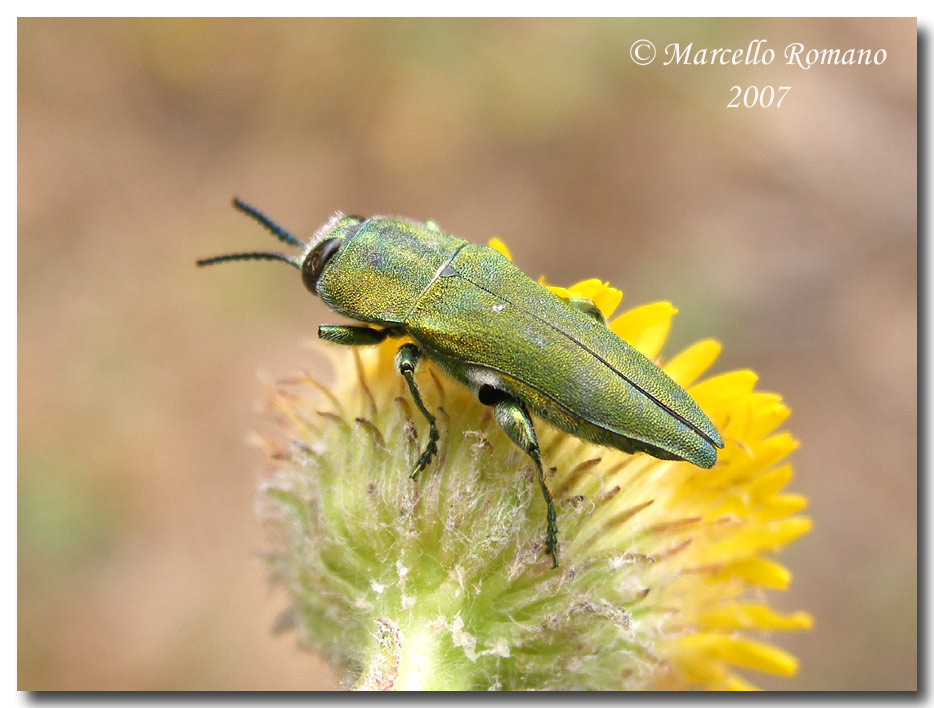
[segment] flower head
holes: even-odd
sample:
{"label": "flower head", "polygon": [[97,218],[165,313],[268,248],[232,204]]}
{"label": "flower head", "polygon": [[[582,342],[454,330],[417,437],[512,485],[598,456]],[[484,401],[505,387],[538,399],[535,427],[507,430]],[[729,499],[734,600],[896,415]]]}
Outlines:
{"label": "flower head", "polygon": [[743,369],[699,380],[721,351],[713,339],[698,342],[664,363],[659,357],[676,309],[664,302],[634,308],[610,320],[623,294],[598,280],[587,280],[568,288],[550,288],[563,299],[592,302],[614,332],[655,361],[690,394],[720,430],[726,444],[712,470],[592,445],[535,420],[546,473],[559,515],[561,566],[555,570],[544,552],[544,509],[530,462],[470,392],[423,359],[416,375],[425,403],[436,412],[441,435],[438,454],[416,481],[408,477],[428,430],[393,363],[399,339],[361,350],[332,349],[337,376],[333,388],[306,374],[270,387],[271,410],[284,431],[287,444],[266,440],[275,468],[261,492],[260,509],[274,540],[268,563],[292,601],[280,624],[297,628],[303,641],[323,652],[352,685],[360,688],[549,689],[749,688],[744,672],[794,675],[797,667],[794,657],[758,637],[765,632],[809,629],[812,619],[805,613],[780,614],[762,599],[764,589],[786,589],[791,574],[771,555],[809,530],[804,497],[782,491],[793,475],[785,459],[797,444],[787,432],[776,432],[790,412],[778,395],[755,390],[756,375]]}

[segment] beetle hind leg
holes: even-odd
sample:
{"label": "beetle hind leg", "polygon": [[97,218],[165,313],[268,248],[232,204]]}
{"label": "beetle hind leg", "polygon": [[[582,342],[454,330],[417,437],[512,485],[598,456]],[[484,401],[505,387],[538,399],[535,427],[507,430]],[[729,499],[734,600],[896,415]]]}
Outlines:
{"label": "beetle hind leg", "polygon": [[417,347],[411,343],[406,343],[401,346],[396,355],[396,366],[400,373],[406,380],[416,406],[429,423],[429,438],[427,444],[409,477],[413,479],[427,466],[437,451],[438,434],[435,417],[425,407],[414,379],[414,372],[420,355]]}
{"label": "beetle hind leg", "polygon": [[588,298],[567,297],[562,299],[569,305],[591,317],[601,324],[605,326],[607,325],[605,317],[593,301]]}
{"label": "beetle hind leg", "polygon": [[531,418],[524,404],[503,391],[488,385],[483,385],[477,394],[480,402],[492,408],[494,416],[511,440],[531,458],[535,465],[539,483],[547,506],[547,536],[545,552],[551,555],[554,567],[558,568],[556,514],[552,498],[545,481],[540,452]]}

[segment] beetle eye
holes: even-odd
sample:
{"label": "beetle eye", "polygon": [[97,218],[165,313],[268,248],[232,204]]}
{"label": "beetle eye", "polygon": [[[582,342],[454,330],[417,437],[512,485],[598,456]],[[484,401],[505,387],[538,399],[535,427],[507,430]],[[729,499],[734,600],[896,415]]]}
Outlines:
{"label": "beetle eye", "polygon": [[339,250],[343,242],[342,238],[334,237],[326,240],[317,245],[307,256],[302,265],[302,279],[306,288],[313,293],[317,294],[317,282],[326,264]]}

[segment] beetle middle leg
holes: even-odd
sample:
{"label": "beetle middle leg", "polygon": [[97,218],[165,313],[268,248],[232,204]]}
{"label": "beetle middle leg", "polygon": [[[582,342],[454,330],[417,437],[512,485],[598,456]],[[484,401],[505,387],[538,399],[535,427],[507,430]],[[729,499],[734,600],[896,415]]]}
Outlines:
{"label": "beetle middle leg", "polygon": [[531,418],[524,404],[504,391],[488,385],[482,385],[478,393],[479,402],[492,408],[494,416],[511,440],[533,460],[537,471],[538,479],[547,507],[547,538],[545,551],[552,556],[553,567],[558,567],[556,514],[552,498],[545,481],[540,452]]}
{"label": "beetle middle leg", "polygon": [[420,354],[418,348],[413,343],[406,343],[401,346],[396,355],[396,365],[400,373],[406,380],[416,406],[429,423],[429,437],[427,445],[418,460],[410,476],[413,480],[428,464],[437,451],[438,434],[435,417],[430,413],[424,405],[414,379],[414,373]]}

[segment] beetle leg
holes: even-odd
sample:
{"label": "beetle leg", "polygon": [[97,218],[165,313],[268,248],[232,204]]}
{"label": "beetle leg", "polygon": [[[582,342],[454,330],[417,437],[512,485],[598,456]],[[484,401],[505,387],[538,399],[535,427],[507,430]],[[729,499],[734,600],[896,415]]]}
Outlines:
{"label": "beetle leg", "polygon": [[539,447],[531,418],[524,404],[503,391],[484,384],[479,390],[478,397],[481,403],[492,407],[494,416],[512,441],[532,459],[536,468],[539,482],[547,507],[547,539],[545,551],[552,556],[553,567],[558,567],[557,548],[557,532],[556,515],[552,498],[545,481]]}
{"label": "beetle leg", "polygon": [[576,298],[572,297],[565,300],[568,304],[593,318],[603,325],[606,325],[606,319],[594,302],[588,298]]}
{"label": "beetle leg", "polygon": [[368,346],[378,344],[390,336],[395,336],[395,330],[391,328],[379,329],[361,326],[339,325],[320,325],[318,329],[318,336],[323,340],[343,345],[358,346]]}
{"label": "beetle leg", "polygon": [[430,414],[424,405],[414,379],[414,372],[420,355],[417,347],[411,343],[406,343],[401,346],[396,355],[396,365],[400,373],[406,380],[416,406],[429,423],[429,439],[410,476],[413,479],[426,467],[437,450],[438,433],[437,431],[435,417]]}

